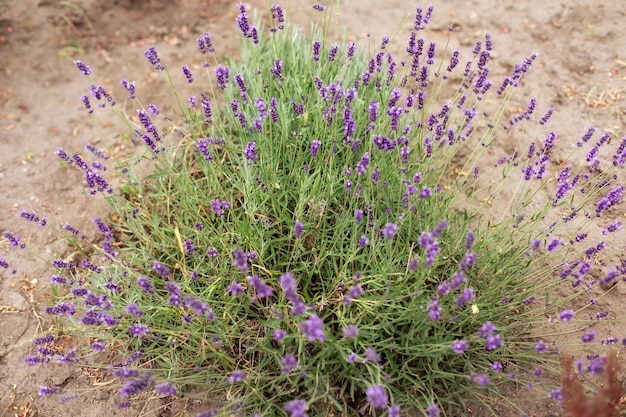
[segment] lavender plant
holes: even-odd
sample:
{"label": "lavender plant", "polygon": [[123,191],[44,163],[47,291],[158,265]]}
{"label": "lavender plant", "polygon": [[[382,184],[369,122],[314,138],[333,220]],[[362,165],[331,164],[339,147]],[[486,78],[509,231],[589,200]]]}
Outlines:
{"label": "lavender plant", "polygon": [[[107,217],[94,219],[102,240],[91,242],[69,223],[62,231],[80,253],[75,259],[56,259],[52,285],[57,301],[45,311],[58,319],[57,332],[77,339],[76,349],[59,353],[52,333],[36,340],[28,364],[48,363],[55,355],[61,362],[104,368],[119,384],[120,406],[128,406],[145,391],[161,396],[180,396],[192,390],[214,393],[218,406],[198,415],[346,415],[354,411],[393,416],[410,409],[427,416],[457,415],[467,401],[480,401],[490,408],[511,384],[542,384],[541,374],[559,373],[558,346],[547,345],[551,336],[546,317],[563,322],[577,319],[572,301],[624,276],[624,264],[613,265],[602,280],[590,276],[605,251],[602,242],[585,246],[587,219],[595,219],[619,203],[624,188],[600,166],[599,149],[609,142],[604,134],[589,151],[585,165],[572,161],[554,170],[552,154],[557,135],[544,129],[552,110],[537,122],[531,118],[536,105],[532,100],[526,112],[507,121],[504,109],[534,61],[533,54],[500,83],[490,79],[491,36],[477,43],[465,66],[458,67],[461,52],[444,50],[420,37],[433,9],[417,8],[405,55],[392,56],[385,36],[379,49],[367,55],[353,42],[332,43],[326,34],[314,29],[310,37],[286,23],[283,8],[272,5],[270,29],[253,24],[244,5],[239,5],[238,25],[244,35],[240,59],[217,62],[210,34],[198,39],[199,51],[206,61],[200,72],[186,65],[180,70],[189,84],[198,85],[198,96],[180,99],[168,68],[152,46],[145,58],[174,90],[180,117],[164,116],[156,105],[141,105],[133,82],[121,81],[137,111],[137,124],[126,118],[133,143],[146,148],[137,157],[113,161],[105,151],[89,145],[90,157],[57,150],[57,157],[83,171],[90,193],[103,194],[111,210]],[[506,134],[518,137],[516,149],[490,170],[481,163],[488,148]],[[89,114],[98,106],[123,115],[110,92],[95,84],[82,99]],[[618,168],[624,163],[626,136],[610,161]],[[490,117],[482,108],[486,96],[500,101]],[[538,190],[551,190],[555,198],[537,205]],[[530,141],[517,126],[525,124],[532,137],[546,138]],[[42,387],[40,395],[57,395],[61,389]],[[508,201],[498,213],[490,209],[498,199]],[[77,60],[76,67],[91,78],[89,66]],[[25,220],[41,222],[35,213],[23,212]],[[462,73],[462,82],[450,89],[454,75]],[[614,221],[605,230],[611,234],[621,226]],[[7,238],[18,248],[20,238],[10,233]],[[579,142],[584,149],[593,132]],[[563,286],[562,297],[549,296]]]}

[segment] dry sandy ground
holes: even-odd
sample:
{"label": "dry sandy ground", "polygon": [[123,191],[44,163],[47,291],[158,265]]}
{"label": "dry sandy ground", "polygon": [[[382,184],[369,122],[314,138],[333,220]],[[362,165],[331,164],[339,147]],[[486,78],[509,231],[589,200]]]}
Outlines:
{"label": "dry sandy ground", "polygon": [[[23,360],[32,348],[29,341],[51,324],[41,311],[48,299],[46,291],[53,269],[50,261],[68,250],[48,227],[31,234],[17,215],[22,208],[47,217],[50,226],[58,228],[69,221],[91,235],[96,233],[90,219],[102,213],[103,205],[94,197],[85,195],[80,173],[61,167],[53,153],[58,145],[69,151],[82,151],[85,141],[122,152],[124,143],[114,125],[105,121],[103,130],[95,131],[79,98],[88,92],[90,83],[71,63],[77,58],[92,65],[97,81],[123,96],[119,79],[137,80],[139,95],[144,103],[167,103],[167,87],[156,80],[142,53],[149,45],[155,45],[170,68],[199,62],[195,39],[206,31],[211,33],[219,55],[233,55],[239,35],[234,24],[235,2],[219,0],[0,0],[0,191],[0,230],[20,233],[33,254],[12,250],[6,240],[0,241],[0,255],[9,261],[11,267],[0,271],[0,416],[81,416],[174,415],[189,412],[197,405],[192,401],[169,408],[157,401],[126,410],[117,409],[117,395],[100,388],[84,393],[79,400],[61,405],[55,399],[37,398],[39,386],[89,387],[93,381],[86,374],[57,365],[28,367]],[[475,40],[492,33],[496,51],[492,64],[494,76],[509,74],[514,65],[534,51],[540,55],[524,86],[524,96],[511,106],[511,111],[535,96],[540,115],[551,105],[557,108],[549,124],[565,143],[576,142],[590,124],[612,133],[617,140],[624,134],[626,83],[626,9],[621,0],[570,0],[561,2],[540,0],[433,0],[435,15],[425,37],[445,43],[448,25],[453,25],[452,45],[461,45],[468,54]],[[385,33],[405,39],[415,7],[414,0],[351,0],[342,2],[337,28],[345,28],[349,36],[366,44],[368,32],[376,45]],[[313,13],[309,1],[299,0],[288,4],[293,20],[307,27]],[[621,287],[600,301],[603,309],[611,311],[613,319],[622,317],[624,291]],[[623,320],[597,328],[602,337],[626,337],[626,324]],[[526,400],[530,414],[541,416],[560,412],[529,396]],[[497,145],[492,158],[498,159],[497,150],[511,150],[506,141]],[[184,89],[184,79],[177,73],[174,80]],[[253,0],[254,8],[267,6],[262,0]]]}

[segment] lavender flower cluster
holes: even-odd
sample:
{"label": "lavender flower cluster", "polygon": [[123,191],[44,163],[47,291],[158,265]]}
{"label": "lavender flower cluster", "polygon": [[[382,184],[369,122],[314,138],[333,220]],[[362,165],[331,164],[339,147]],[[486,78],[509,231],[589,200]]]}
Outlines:
{"label": "lavender flower cluster", "polygon": [[[117,170],[123,181],[141,191],[117,195],[105,176],[109,153],[86,144],[96,162],[58,148],[55,155],[83,172],[90,193],[107,195],[116,215],[92,220],[102,236],[95,247],[100,255],[76,263],[55,259],[52,283],[67,290],[68,297],[46,308],[46,314],[69,318],[95,335],[88,350],[100,353],[122,343],[131,347],[122,363],[109,364],[111,374],[120,380],[120,407],[128,407],[138,394],[152,389],[159,396],[179,396],[186,383],[209,383],[233,395],[224,407],[197,415],[274,412],[277,403],[290,417],[302,417],[325,410],[313,393],[322,385],[343,393],[328,403],[354,403],[354,411],[379,410],[398,417],[403,403],[420,409],[430,417],[439,416],[448,384],[471,391],[503,380],[542,377],[544,369],[531,362],[520,373],[504,371],[508,344],[525,343],[524,323],[514,323],[513,312],[530,315],[540,295],[532,292],[534,267],[586,240],[584,232],[567,239],[556,234],[558,224],[571,220],[583,208],[574,205],[545,230],[526,230],[523,216],[511,227],[481,228],[480,222],[457,214],[455,185],[465,191],[480,187],[477,159],[462,183],[445,176],[455,168],[447,164],[475,137],[483,149],[489,145],[477,105],[489,94],[501,97],[518,85],[537,57],[531,54],[493,92],[489,66],[493,48],[491,35],[476,43],[455,98],[438,105],[436,79],[447,80],[460,64],[461,51],[453,50],[446,66],[435,42],[427,42],[419,35],[429,22],[434,8],[416,8],[405,57],[400,60],[389,52],[389,36],[369,58],[352,42],[346,46],[288,32],[283,7],[272,5],[268,41],[251,21],[245,5],[239,2],[236,22],[255,62],[220,64],[210,72],[223,99],[201,92],[200,107],[190,98],[187,132],[179,131],[189,152],[169,152],[154,103],[136,112],[140,127],[133,133],[145,146],[159,173],[138,183],[130,173],[132,163]],[[604,134],[586,154],[587,172],[568,164],[552,174],[550,164],[558,136],[550,131],[542,142],[497,162],[517,170],[525,184],[554,177],[556,190],[550,206],[558,208],[583,186],[608,191],[594,203],[597,218],[622,202],[623,185],[598,184],[599,150],[610,141]],[[559,263],[559,282],[573,277],[572,287],[588,293],[596,284],[585,281],[606,247],[602,241],[581,250],[577,259]],[[78,363],[78,351],[60,352],[54,334],[35,339],[36,352],[25,360],[31,365],[47,363],[56,357],[60,363]],[[508,131],[532,120],[538,103],[534,99],[502,128]],[[544,309],[564,323],[574,320],[580,313],[555,302]],[[542,339],[531,344],[518,360],[557,352]],[[626,279],[626,261],[621,261],[602,278],[603,285]],[[150,47],[144,54],[151,67],[169,76],[156,48]],[[602,355],[578,363],[579,371],[598,373],[603,365]],[[91,96],[111,109],[116,105],[108,91],[94,85]],[[426,397],[413,398],[414,375],[424,375]],[[196,40],[201,54],[215,53],[209,33]],[[615,166],[624,165],[626,136],[611,159]],[[47,221],[33,212],[21,211],[23,219],[44,227]],[[16,234],[4,233],[13,248],[25,247]],[[605,224],[604,236],[620,230],[620,221]],[[135,83],[122,79],[121,86],[135,99]],[[40,396],[62,394],[61,390],[42,386]],[[596,331],[587,331],[580,339],[585,343],[596,341]],[[195,82],[190,66],[181,70],[188,84]],[[73,237],[84,235],[68,223],[63,229]],[[93,74],[85,63],[74,62],[81,74]],[[552,107],[537,123],[544,127],[553,112]],[[579,146],[589,143],[594,131],[589,130]],[[169,365],[168,369],[154,369],[152,361]],[[607,338],[601,344],[616,344],[619,338]],[[93,113],[88,95],[81,101]],[[272,54],[288,50],[298,50],[298,54]]]}

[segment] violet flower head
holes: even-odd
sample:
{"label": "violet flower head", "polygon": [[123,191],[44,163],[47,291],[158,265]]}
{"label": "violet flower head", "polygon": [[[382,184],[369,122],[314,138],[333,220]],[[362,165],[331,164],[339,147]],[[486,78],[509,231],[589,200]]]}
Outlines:
{"label": "violet flower head", "polygon": [[89,75],[93,72],[92,71],[90,67],[79,60],[75,60],[74,63],[79,70],[85,75]]}
{"label": "violet flower head", "polygon": [[491,351],[496,349],[504,345],[504,342],[500,334],[494,334],[496,335],[491,335],[486,337],[486,341],[485,348],[486,350]]}
{"label": "violet flower head", "polygon": [[281,373],[284,374],[289,373],[290,371],[298,366],[298,361],[295,356],[291,354],[288,354],[281,358]]}
{"label": "violet flower head", "polygon": [[267,285],[265,281],[259,278],[258,274],[254,274],[253,276],[248,278],[249,283],[255,290],[257,299],[269,297],[273,294],[273,290],[271,286]]}
{"label": "violet flower head", "polygon": [[440,411],[437,405],[433,403],[425,409],[426,412],[428,417],[438,417],[440,413]]}
{"label": "violet flower head", "polygon": [[228,382],[232,384],[235,383],[244,381],[246,377],[246,375],[244,371],[238,369],[234,371],[233,371],[229,377]]}
{"label": "violet flower head", "polygon": [[148,326],[144,324],[137,323],[135,324],[134,324],[128,328],[128,332],[134,337],[139,337],[146,336],[150,334],[150,330]]}
{"label": "violet flower head", "polygon": [[543,340],[539,340],[534,346],[535,351],[536,351],[541,354],[545,353],[547,349],[547,347],[544,341]]}
{"label": "violet flower head", "polygon": [[248,161],[252,161],[256,160],[258,156],[257,154],[257,150],[256,143],[252,141],[248,142],[246,146],[244,151],[245,157]]}
{"label": "violet flower head", "polygon": [[313,44],[313,59],[316,63],[317,62],[320,60],[320,56],[321,42],[319,41],[314,41]]}
{"label": "violet flower head", "polygon": [[120,81],[121,85],[128,91],[130,100],[131,99],[135,99],[136,97],[136,91],[135,87],[136,87],[135,81],[129,81],[125,78]]}
{"label": "violet flower head", "polygon": [[211,38],[209,33],[204,33],[203,37],[202,38],[198,38],[197,41],[200,51],[202,54],[206,54],[208,52],[214,52],[214,50]]}
{"label": "violet flower head", "polygon": [[137,284],[148,294],[153,294],[154,290],[152,284],[147,280],[149,279],[145,276],[139,275],[137,277]]}
{"label": "violet flower head", "polygon": [[145,51],[144,55],[151,65],[157,70],[164,70],[165,68],[161,63],[160,57],[159,56],[156,50],[153,46],[151,46]]}
{"label": "violet flower head", "polygon": [[570,309],[566,310],[563,310],[560,314],[560,318],[562,322],[566,322],[572,320],[574,315],[574,311]]}
{"label": "violet flower head", "polygon": [[455,301],[456,306],[460,308],[461,308],[468,302],[474,299],[475,299],[475,295],[474,290],[472,287],[468,287],[463,289],[462,293]]}
{"label": "violet flower head", "polygon": [[312,315],[310,318],[300,324],[300,329],[303,333],[306,338],[310,341],[318,340],[318,341],[323,343],[325,341],[325,337],[323,329],[323,320],[316,315]]}
{"label": "violet flower head", "polygon": [[430,302],[429,303],[427,308],[429,317],[433,320],[433,321],[438,322],[441,316],[442,308],[438,303],[438,299],[434,297],[432,297]]}
{"label": "violet flower head", "polygon": [[316,4],[312,6],[314,9],[321,12],[325,10],[326,8],[327,7],[322,5]]}
{"label": "violet flower head", "polygon": [[166,278],[170,276],[171,275],[171,271],[164,265],[158,261],[154,260],[153,263],[153,268],[161,277]]}
{"label": "violet flower head", "polygon": [[233,265],[243,273],[246,273],[249,269],[248,265],[247,264],[247,258],[246,254],[241,248],[237,248],[233,253]]}
{"label": "violet flower head", "polygon": [[163,382],[155,385],[155,391],[158,395],[163,396],[175,396],[177,395],[177,391],[175,385],[169,382]]}
{"label": "violet flower head", "polygon": [[474,374],[470,376],[470,381],[474,382],[484,387],[490,384],[490,382],[489,378],[487,374]]}
{"label": "violet flower head", "polygon": [[301,237],[304,231],[304,226],[302,222],[298,220],[296,220],[294,227],[294,234],[297,239]]}
{"label": "violet flower head", "polygon": [[283,408],[289,417],[308,417],[308,414],[306,412],[307,408],[307,404],[305,400],[295,399],[284,404]]}
{"label": "violet flower head", "polygon": [[366,388],[366,397],[368,402],[375,408],[379,409],[383,409],[387,407],[388,397],[386,388],[382,386],[377,384]]}
{"label": "violet flower head", "polygon": [[287,334],[287,332],[281,329],[275,329],[273,332],[273,337],[272,335],[273,340],[278,341],[276,342],[281,342]]}
{"label": "violet flower head", "polygon": [[218,66],[214,71],[216,75],[217,83],[219,88],[223,91],[227,88],[227,84],[229,80],[230,73],[230,69],[227,67],[220,65],[218,65]]}
{"label": "violet flower head", "polygon": [[614,187],[610,192],[597,203],[595,213],[596,211],[596,217],[600,217],[601,213],[607,210],[611,207],[615,205],[619,204],[619,200],[625,189],[623,185],[619,185]]}
{"label": "violet flower head", "polygon": [[342,334],[345,338],[349,339],[353,339],[356,338],[359,333],[359,329],[358,326],[354,325],[350,325],[342,329]]}
{"label": "violet flower head", "polygon": [[393,240],[398,230],[398,226],[394,223],[386,223],[385,227],[383,230],[383,234],[386,240]]}
{"label": "violet flower head", "polygon": [[316,157],[318,153],[319,149],[321,145],[321,141],[320,141],[316,139],[312,141],[311,146],[311,157]]}
{"label": "violet flower head", "polygon": [[190,69],[188,65],[184,65],[182,68],[182,71],[186,78],[188,83],[192,83],[194,79]]}
{"label": "violet flower head", "polygon": [[469,349],[468,343],[466,341],[457,339],[452,342],[452,350],[457,354],[462,354]]}
{"label": "violet flower head", "polygon": [[358,245],[361,249],[362,248],[368,245],[369,241],[369,239],[367,236],[363,235],[359,237]]}
{"label": "violet flower head", "polygon": [[546,246],[546,250],[548,250],[550,252],[554,252],[555,249],[563,244],[564,242],[559,239],[555,238],[553,238]]}
{"label": "violet flower head", "polygon": [[227,287],[228,291],[232,293],[231,294],[235,296],[239,296],[243,295],[244,291],[244,289],[242,285],[235,280],[228,286]]}

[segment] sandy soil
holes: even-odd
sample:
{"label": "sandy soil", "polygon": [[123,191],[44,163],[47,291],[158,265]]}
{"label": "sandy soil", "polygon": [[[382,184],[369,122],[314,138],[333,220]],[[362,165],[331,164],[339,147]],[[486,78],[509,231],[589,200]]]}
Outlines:
{"label": "sandy soil", "polygon": [[[148,45],[155,45],[184,92],[184,78],[178,69],[182,64],[198,65],[199,57],[195,39],[205,32],[211,33],[219,56],[234,54],[239,37],[234,22],[235,2],[216,0],[0,0],[0,188],[4,197],[0,200],[0,230],[19,233],[28,245],[26,250],[12,250],[6,240],[0,241],[0,253],[11,265],[0,271],[0,416],[84,416],[185,415],[200,406],[194,399],[171,406],[157,400],[126,410],[117,409],[118,396],[104,388],[92,388],[75,401],[60,405],[56,399],[37,398],[38,386],[94,387],[95,379],[84,373],[58,365],[29,367],[23,361],[30,351],[32,338],[52,324],[42,313],[53,268],[50,261],[67,253],[67,247],[57,240],[51,226],[30,234],[18,214],[22,208],[48,218],[49,225],[60,229],[67,220],[90,236],[96,233],[90,219],[102,213],[103,205],[94,197],[85,194],[80,173],[61,167],[53,153],[58,145],[69,151],[82,151],[86,141],[119,152],[127,151],[114,123],[104,120],[104,129],[95,130],[79,98],[88,92],[91,84],[71,63],[76,58],[90,64],[98,81],[123,97],[119,79],[137,80],[138,93],[143,103],[157,102],[164,110],[171,101],[165,84],[158,82],[142,54]],[[455,28],[451,43],[469,53],[475,40],[491,32],[495,45],[495,56],[491,64],[494,76],[509,74],[514,65],[534,51],[540,56],[524,83],[525,96],[512,104],[512,112],[534,96],[538,102],[537,114],[543,114],[550,105],[557,108],[549,124],[564,142],[576,142],[590,124],[612,133],[617,140],[624,134],[626,83],[626,26],[626,11],[621,0],[570,0],[561,3],[536,0],[433,0],[435,14],[425,36],[443,45],[449,24]],[[405,40],[415,7],[413,0],[344,0],[335,33],[345,28],[351,38],[377,46],[384,33]],[[288,10],[294,21],[307,27],[314,13],[308,1],[291,1]],[[531,394],[519,393],[532,415],[543,416],[560,411]],[[609,310],[616,319],[622,312],[623,283],[601,302],[600,309]],[[626,337],[626,323],[620,321],[595,328],[602,337]],[[511,150],[506,141],[495,147],[494,162],[499,156],[497,150]],[[260,0],[249,2],[258,9],[267,5]]]}

